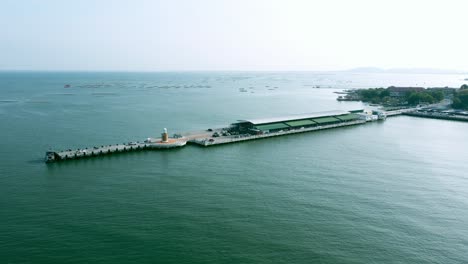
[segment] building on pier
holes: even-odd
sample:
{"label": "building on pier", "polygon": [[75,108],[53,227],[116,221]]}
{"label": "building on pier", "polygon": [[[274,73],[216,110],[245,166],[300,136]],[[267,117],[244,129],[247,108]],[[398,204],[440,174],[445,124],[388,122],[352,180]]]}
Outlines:
{"label": "building on pier", "polygon": [[262,119],[258,119],[238,120],[238,122],[231,125],[230,129],[237,132],[241,133],[258,134],[271,133],[298,129],[302,129],[324,125],[338,124],[340,123],[352,121],[359,119],[359,115],[355,112],[362,112],[362,110],[352,111],[353,112],[343,111],[330,111],[296,115]]}

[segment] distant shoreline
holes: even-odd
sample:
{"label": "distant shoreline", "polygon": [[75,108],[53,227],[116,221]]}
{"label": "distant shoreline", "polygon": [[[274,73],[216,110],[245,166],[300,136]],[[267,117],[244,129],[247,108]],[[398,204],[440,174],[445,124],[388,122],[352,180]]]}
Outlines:
{"label": "distant shoreline", "polygon": [[342,70],[62,70],[58,69],[42,70],[18,69],[0,69],[0,73],[314,73],[319,74],[340,73],[385,74],[406,74],[411,75],[415,74],[442,75],[465,75],[468,79],[468,71],[451,70],[421,69],[394,69],[366,68],[354,68],[356,69]]}

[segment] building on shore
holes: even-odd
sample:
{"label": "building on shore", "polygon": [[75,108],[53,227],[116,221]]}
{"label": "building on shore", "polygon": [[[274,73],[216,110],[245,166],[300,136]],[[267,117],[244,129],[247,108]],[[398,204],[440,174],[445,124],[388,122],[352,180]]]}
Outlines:
{"label": "building on shore", "polygon": [[393,97],[401,97],[406,96],[407,93],[412,92],[420,92],[425,90],[425,88],[421,87],[399,87],[391,86],[387,88],[390,93],[390,96]]}

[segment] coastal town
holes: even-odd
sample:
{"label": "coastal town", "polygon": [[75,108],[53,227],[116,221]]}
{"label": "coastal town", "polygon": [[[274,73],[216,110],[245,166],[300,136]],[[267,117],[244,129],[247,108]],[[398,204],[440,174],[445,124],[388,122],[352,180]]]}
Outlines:
{"label": "coastal town", "polygon": [[401,109],[417,108],[416,110],[408,112],[407,115],[422,117],[442,119],[462,121],[468,121],[468,84],[463,84],[460,88],[442,87],[432,87],[428,88],[420,87],[401,87],[391,86],[387,88],[380,88],[358,89],[346,90],[339,95],[337,101],[360,101],[386,111]]}

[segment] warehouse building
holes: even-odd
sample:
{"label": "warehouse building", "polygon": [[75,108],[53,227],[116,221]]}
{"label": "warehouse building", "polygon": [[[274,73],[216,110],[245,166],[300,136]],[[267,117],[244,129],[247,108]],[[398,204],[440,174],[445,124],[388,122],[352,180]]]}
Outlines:
{"label": "warehouse building", "polygon": [[232,124],[230,130],[240,132],[238,133],[261,134],[270,133],[314,127],[319,126],[336,124],[353,121],[359,119],[358,112],[362,112],[362,110],[350,111],[352,112],[344,111],[330,111],[288,116],[275,118],[258,119],[240,120],[236,123]]}

